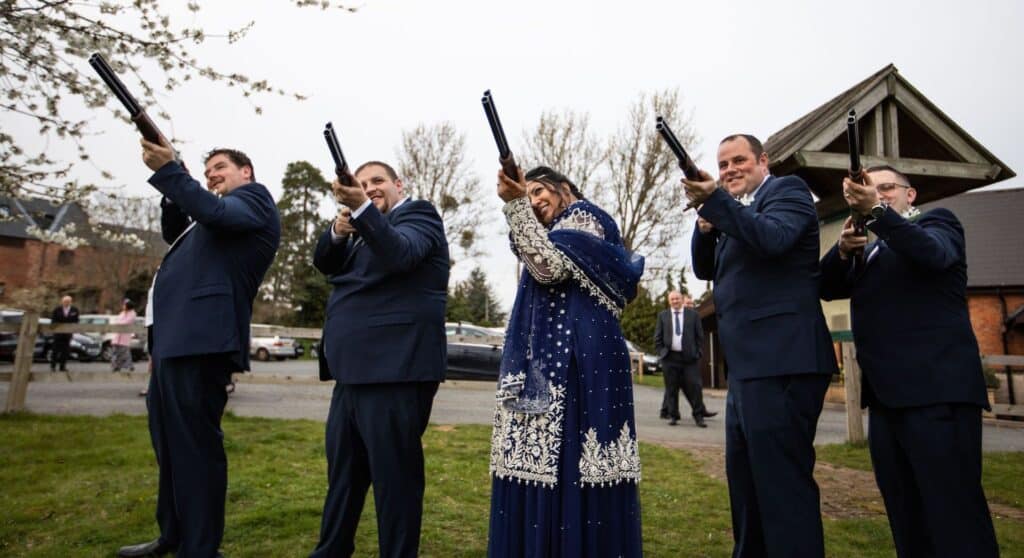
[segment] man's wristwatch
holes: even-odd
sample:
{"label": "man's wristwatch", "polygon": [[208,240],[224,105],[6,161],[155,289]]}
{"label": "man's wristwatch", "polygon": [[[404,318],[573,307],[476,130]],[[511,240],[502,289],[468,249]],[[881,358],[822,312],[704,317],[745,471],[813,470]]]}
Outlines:
{"label": "man's wristwatch", "polygon": [[881,202],[871,208],[869,216],[871,220],[877,220],[881,218],[884,214],[888,206],[885,203]]}

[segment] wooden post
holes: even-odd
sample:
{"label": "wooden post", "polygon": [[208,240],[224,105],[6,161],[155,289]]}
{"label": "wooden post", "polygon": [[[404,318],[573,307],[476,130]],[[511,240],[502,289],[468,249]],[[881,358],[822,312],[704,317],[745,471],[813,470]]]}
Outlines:
{"label": "wooden post", "polygon": [[842,349],[843,371],[847,420],[847,441],[851,443],[861,443],[865,441],[865,436],[863,428],[861,402],[861,371],[856,359],[856,350],[854,344],[850,342],[843,342]]}
{"label": "wooden post", "polygon": [[39,312],[29,311],[23,314],[15,356],[14,370],[12,374],[9,386],[7,399],[4,412],[8,413],[20,411],[24,409],[34,350],[39,324]]}

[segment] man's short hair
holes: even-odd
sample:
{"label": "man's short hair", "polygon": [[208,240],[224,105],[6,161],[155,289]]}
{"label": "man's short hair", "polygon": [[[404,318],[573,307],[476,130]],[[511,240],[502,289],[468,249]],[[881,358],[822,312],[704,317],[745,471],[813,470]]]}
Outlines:
{"label": "man's short hair", "polygon": [[386,163],[379,161],[367,161],[359,166],[353,173],[353,176],[358,174],[364,169],[369,166],[373,166],[375,165],[384,168],[389,178],[393,181],[398,180],[398,176],[394,168]]}
{"label": "man's short hair", "polygon": [[218,155],[224,155],[234,164],[240,168],[247,166],[250,168],[252,182],[256,181],[254,166],[250,158],[244,153],[238,150],[227,148],[215,148],[206,154],[204,161],[204,165],[211,159]]}
{"label": "man's short hair", "polygon": [[739,138],[743,138],[747,140],[754,154],[755,158],[760,158],[765,151],[762,142],[756,137],[749,134],[733,134],[726,137],[720,141],[720,145],[726,142],[735,140]]}
{"label": "man's short hair", "polygon": [[885,164],[868,167],[863,171],[866,173],[870,173],[884,171],[888,171],[896,175],[899,180],[905,185],[909,187],[913,187],[907,176],[892,166]]}

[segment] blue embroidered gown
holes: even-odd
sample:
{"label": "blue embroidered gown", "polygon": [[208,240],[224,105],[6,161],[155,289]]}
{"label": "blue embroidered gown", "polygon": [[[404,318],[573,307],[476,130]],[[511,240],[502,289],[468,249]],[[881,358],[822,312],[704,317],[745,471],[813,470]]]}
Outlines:
{"label": "blue embroidered gown", "polygon": [[507,331],[497,395],[490,461],[492,492],[488,553],[490,557],[536,557],[641,556],[641,522],[637,483],[640,479],[629,357],[619,323],[622,307],[634,296],[644,260],[625,251],[616,223],[602,210],[584,199],[571,205],[546,229],[535,217],[526,197],[506,204],[504,211],[510,226],[513,249],[525,266]]}

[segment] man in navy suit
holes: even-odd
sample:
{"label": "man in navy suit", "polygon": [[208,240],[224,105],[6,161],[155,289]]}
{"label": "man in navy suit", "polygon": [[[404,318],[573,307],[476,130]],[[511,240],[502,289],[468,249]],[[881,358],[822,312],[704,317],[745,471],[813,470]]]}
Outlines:
{"label": "man in navy suit", "polygon": [[177,556],[216,557],[223,534],[227,468],[220,424],[227,397],[225,390],[232,372],[248,369],[250,326],[253,300],[280,242],[280,221],[275,204],[266,187],[255,182],[252,162],[242,152],[217,148],[206,156],[205,169],[208,191],[189,175],[169,147],[142,140],[144,163],[155,172],[148,181],[163,194],[161,224],[164,239],[171,244],[154,279],[152,304],[148,311],[153,317],[152,373],[147,398],[150,432],[160,471],[157,510],[160,537],[152,542],[121,548],[119,557],[159,556],[175,551]]}
{"label": "man in navy suit", "polygon": [[846,178],[843,191],[852,211],[867,219],[867,228],[879,238],[870,244],[865,236],[854,234],[853,220],[848,218],[837,244],[822,258],[822,297],[827,300],[850,298],[852,325],[858,361],[863,371],[862,404],[870,408],[869,445],[877,483],[883,497],[899,557],[938,556],[987,558],[998,556],[998,548],[981,481],[981,409],[988,406],[978,346],[972,330],[966,300],[967,268],[963,227],[949,210],[938,208],[921,215],[912,205],[917,195],[906,176],[890,166],[868,168],[863,186]]}
{"label": "man in navy suit", "polygon": [[[50,370],[54,372],[59,364],[60,371],[66,371],[66,363],[70,349],[70,344],[73,334],[67,333],[58,333],[53,335],[53,341],[50,358]],[[72,305],[72,297],[69,295],[62,296],[61,305],[55,308],[51,314],[51,322],[55,324],[62,323],[79,323],[79,312],[78,308]]]}
{"label": "man in navy suit", "polygon": [[351,556],[354,551],[354,537],[368,488],[372,482],[377,515],[379,548],[381,557],[410,557],[417,556],[425,479],[421,437],[428,423],[434,395],[445,374],[447,345],[444,322],[450,262],[443,222],[431,203],[406,197],[402,182],[389,164],[371,160],[355,170],[356,185],[348,188],[335,180],[333,187],[336,198],[344,206],[331,226],[322,235],[315,250],[314,264],[334,286],[327,305],[320,359],[321,380],[336,380],[326,427],[326,448],[329,486],[323,512],[319,542],[311,557]]}
{"label": "man in navy suit", "polygon": [[654,336],[655,349],[662,367],[665,384],[665,390],[661,412],[661,418],[670,420],[670,425],[677,425],[680,418],[678,393],[681,388],[690,405],[692,415],[697,426],[706,428],[705,418],[714,416],[718,413],[709,412],[703,404],[702,383],[698,365],[703,349],[704,334],[697,311],[685,306],[688,297],[677,291],[671,291],[667,296],[670,308],[659,313],[656,324]]}
{"label": "man in navy suit", "polygon": [[837,370],[833,347],[818,299],[819,226],[813,200],[806,184],[799,177],[772,177],[768,170],[768,158],[758,138],[748,135],[732,135],[721,141],[718,152],[720,187],[703,171],[700,181],[683,180],[687,195],[699,207],[699,221],[692,240],[692,260],[697,278],[714,281],[714,297],[719,334],[728,369],[728,392],[726,406],[726,461],[735,543],[733,557],[784,556],[788,558],[824,556],[818,489],[813,477],[815,454],[813,446],[817,422],[831,375]]}

